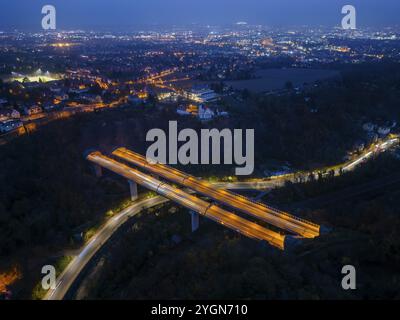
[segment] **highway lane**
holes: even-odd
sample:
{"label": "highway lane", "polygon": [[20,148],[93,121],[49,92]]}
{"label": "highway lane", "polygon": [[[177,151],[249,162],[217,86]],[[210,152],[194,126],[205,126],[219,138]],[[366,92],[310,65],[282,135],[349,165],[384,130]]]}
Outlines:
{"label": "highway lane", "polygon": [[171,181],[182,185],[187,188],[191,189],[203,195],[211,198],[251,216],[264,221],[279,228],[307,238],[313,238],[319,235],[319,226],[308,221],[296,217],[289,214],[267,206],[226,190],[222,190],[205,181],[200,180],[194,177],[168,166],[160,164],[152,164],[148,163],[146,158],[136,153],[125,148],[117,148],[112,154],[117,157],[151,172]]}
{"label": "highway lane", "polygon": [[215,187],[215,188],[231,190],[244,190],[242,191],[251,190],[258,190],[263,191],[283,186],[287,180],[282,178],[274,180],[255,181],[253,182],[250,181],[234,182],[211,182],[209,183]]}
{"label": "highway lane", "polygon": [[169,200],[159,196],[153,198],[139,201],[117,214],[106,222],[103,227],[99,229],[89,242],[83,247],[78,255],[74,257],[74,258],[57,279],[56,285],[56,289],[50,289],[45,296],[43,300],[62,300],[65,296],[69,289],[87,264],[94,256],[103,245],[116,231],[120,226],[124,224],[127,220],[141,212],[143,209],[153,207],[167,202]]}
{"label": "highway lane", "polygon": [[107,169],[141,185],[169,199],[222,225],[249,237],[262,241],[266,241],[272,245],[284,250],[285,236],[271,230],[267,229],[227,211],[182,190],[162,182],[150,176],[108,157],[104,156],[99,152],[93,152],[87,156],[88,160],[95,164]]}
{"label": "highway lane", "polygon": [[369,160],[375,155],[385,152],[391,148],[399,145],[400,138],[396,135],[392,135],[392,136],[379,143],[373,145],[357,157],[342,164],[324,168],[317,169],[309,172],[300,172],[284,174],[261,179],[256,179],[252,181],[231,182],[227,183],[223,182],[216,182],[211,184],[215,187],[231,190],[266,190],[282,186],[287,182],[291,182],[296,183],[301,176],[303,181],[308,181],[310,178],[310,174],[317,178],[319,172],[327,172],[333,169],[335,176],[339,176],[341,173],[341,168],[343,172],[351,171],[355,169],[364,162]]}

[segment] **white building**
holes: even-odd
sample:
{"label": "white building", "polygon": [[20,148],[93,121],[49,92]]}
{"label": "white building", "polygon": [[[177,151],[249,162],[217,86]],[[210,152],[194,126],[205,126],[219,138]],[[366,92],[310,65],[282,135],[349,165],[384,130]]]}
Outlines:
{"label": "white building", "polygon": [[132,95],[128,96],[128,102],[133,105],[136,106],[140,105],[146,102],[146,99],[143,99],[136,95]]}
{"label": "white building", "polygon": [[24,109],[24,113],[29,116],[32,115],[42,113],[42,108],[36,105],[34,105],[30,107],[25,107]]}
{"label": "white building", "polygon": [[378,130],[378,134],[385,136],[389,134],[391,132],[391,128],[389,127],[379,127]]}
{"label": "white building", "polygon": [[69,99],[69,95],[64,93],[60,93],[62,94],[56,95],[55,94],[54,98],[59,101],[64,101]]}
{"label": "white building", "polygon": [[215,112],[209,108],[205,107],[202,105],[200,105],[199,108],[198,116],[201,121],[207,121],[212,120],[215,116]]}
{"label": "white building", "polygon": [[204,89],[196,90],[194,89],[189,92],[187,92],[187,98],[190,100],[200,103],[207,103],[212,102],[218,100],[220,96],[212,90],[210,89]]}
{"label": "white building", "polygon": [[189,112],[185,110],[187,109],[178,108],[176,111],[178,115],[183,116],[189,116],[192,114]]}
{"label": "white building", "polygon": [[375,127],[376,126],[372,123],[365,123],[363,126],[363,130],[369,132],[370,132],[374,131]]}
{"label": "white building", "polygon": [[10,119],[18,119],[20,118],[20,114],[17,110],[13,109],[0,109],[0,121],[4,121]]}
{"label": "white building", "polygon": [[9,120],[1,122],[0,123],[0,132],[3,133],[9,132],[14,130],[18,128],[23,126],[23,123],[19,120]]}

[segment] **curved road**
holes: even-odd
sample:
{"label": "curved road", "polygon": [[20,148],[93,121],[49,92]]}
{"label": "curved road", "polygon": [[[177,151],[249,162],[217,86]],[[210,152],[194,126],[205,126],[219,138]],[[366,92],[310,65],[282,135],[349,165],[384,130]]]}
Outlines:
{"label": "curved road", "polygon": [[156,206],[167,202],[168,200],[160,196],[158,196],[153,198],[139,201],[127,208],[108,220],[105,224],[80,251],[79,255],[75,256],[74,258],[57,279],[56,285],[56,289],[50,289],[45,296],[43,300],[62,300],[82,270],[109,238],[113,235],[115,231],[129,219],[139,213],[144,209]]}

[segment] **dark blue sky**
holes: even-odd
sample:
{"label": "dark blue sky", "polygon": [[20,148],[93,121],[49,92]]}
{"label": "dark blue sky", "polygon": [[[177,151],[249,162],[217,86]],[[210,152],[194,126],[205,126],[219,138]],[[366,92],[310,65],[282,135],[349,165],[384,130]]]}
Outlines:
{"label": "dark blue sky", "polygon": [[121,27],[152,24],[188,24],[192,23],[209,24],[227,24],[239,21],[246,21],[250,23],[274,26],[323,25],[331,26],[338,25],[341,20],[341,7],[346,4],[352,4],[357,7],[358,26],[387,26],[400,25],[400,0],[44,0],[1,0],[0,21],[0,28],[13,27],[20,27],[40,28],[41,14],[41,7],[46,4],[53,4],[57,7],[58,28],[63,29],[93,27],[99,26],[108,27]]}

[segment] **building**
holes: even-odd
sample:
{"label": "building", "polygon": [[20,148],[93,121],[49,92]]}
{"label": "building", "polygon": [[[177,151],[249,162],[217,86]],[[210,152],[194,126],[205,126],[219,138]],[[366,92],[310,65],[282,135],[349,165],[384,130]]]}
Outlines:
{"label": "building", "polygon": [[60,104],[56,104],[58,105],[51,103],[45,103],[43,107],[44,111],[49,112],[53,111],[57,109],[60,109]]}
{"label": "building", "polygon": [[90,88],[88,87],[81,86],[78,88],[71,88],[69,89],[69,93],[77,94],[81,94],[89,92]]}
{"label": "building", "polygon": [[198,116],[201,121],[207,121],[212,120],[215,116],[215,112],[209,108],[202,105],[199,106]]}
{"label": "building", "polygon": [[145,104],[146,99],[141,98],[137,95],[130,95],[127,100],[129,101],[127,102],[134,106],[138,106],[143,104],[144,102]]}
{"label": "building", "polygon": [[24,110],[25,115],[31,116],[32,115],[39,114],[43,112],[42,108],[36,105],[32,105],[34,106],[26,107],[25,106]]}
{"label": "building", "polygon": [[13,109],[0,109],[0,121],[3,121],[11,119],[18,119],[20,118],[20,114],[17,110]]}
{"label": "building", "polygon": [[187,108],[182,107],[178,107],[176,111],[178,115],[183,116],[189,116],[192,114],[185,109]]}
{"label": "building", "polygon": [[60,87],[55,87],[53,86],[49,88],[52,93],[56,94],[60,94],[63,89]]}
{"label": "building", "polygon": [[369,122],[370,123],[367,123],[363,124],[363,130],[369,132],[373,132],[375,130],[375,126],[374,124]]}
{"label": "building", "polygon": [[157,99],[162,102],[167,103],[174,103],[178,101],[178,94],[172,90],[167,88],[161,88],[163,89],[158,89],[156,95],[157,93]]}
{"label": "building", "polygon": [[386,136],[387,135],[391,132],[391,128],[389,127],[381,126],[383,127],[378,127],[378,134],[382,136]]}
{"label": "building", "polygon": [[69,99],[69,95],[65,93],[61,93],[54,96],[54,98],[55,100],[60,101],[64,101]]}
{"label": "building", "polygon": [[87,102],[92,103],[102,103],[102,99],[100,95],[97,95],[86,93],[80,95],[80,99],[81,99]]}
{"label": "building", "polygon": [[178,115],[184,116],[188,116],[192,115],[193,116],[197,116],[199,111],[199,110],[198,106],[191,104],[187,105],[189,106],[182,105],[178,107],[176,111]]}
{"label": "building", "polygon": [[190,91],[186,93],[187,99],[200,103],[208,103],[217,101],[220,97],[217,93],[210,89],[205,88],[203,89],[193,89]]}
{"label": "building", "polygon": [[2,133],[6,133],[14,130],[19,128],[23,126],[23,124],[20,120],[16,120],[12,119],[11,120],[7,120],[2,122],[0,122],[0,132]]}
{"label": "building", "polygon": [[221,111],[217,109],[216,114],[218,115],[216,116],[223,117],[228,117],[229,115],[230,114],[226,111]]}

